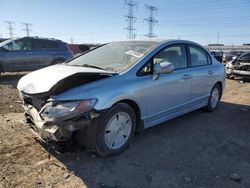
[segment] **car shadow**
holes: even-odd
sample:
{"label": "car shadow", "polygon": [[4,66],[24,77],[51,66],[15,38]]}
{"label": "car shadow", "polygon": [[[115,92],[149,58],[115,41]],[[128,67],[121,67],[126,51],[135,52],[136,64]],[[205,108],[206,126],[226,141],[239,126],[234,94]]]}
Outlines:
{"label": "car shadow", "polygon": [[11,85],[16,88],[17,86],[17,84],[21,77],[22,77],[28,73],[3,73],[5,74],[1,74],[0,77],[0,85]]}
{"label": "car shadow", "polygon": [[245,178],[241,185],[244,186],[250,185],[250,180],[249,176],[250,172],[250,106],[221,102],[218,109],[212,113],[205,112],[202,110],[198,110],[145,130],[142,135],[136,135],[129,147],[122,153],[118,155],[106,158],[100,157],[90,152],[82,151],[80,147],[73,152],[67,152],[60,154],[48,148],[47,145],[41,144],[45,149],[67,167],[67,169],[82,180],[87,187],[192,187],[196,186],[219,187],[234,187],[239,184],[227,178],[229,174],[235,171]]}

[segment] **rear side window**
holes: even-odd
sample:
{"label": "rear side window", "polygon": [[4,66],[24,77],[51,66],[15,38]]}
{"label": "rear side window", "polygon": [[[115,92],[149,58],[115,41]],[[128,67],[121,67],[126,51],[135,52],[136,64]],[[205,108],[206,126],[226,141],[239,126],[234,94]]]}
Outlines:
{"label": "rear side window", "polygon": [[56,42],[55,41],[43,40],[33,40],[32,43],[32,49],[36,50],[40,50],[53,49],[58,48],[58,46]]}
{"label": "rear side window", "polygon": [[194,46],[189,46],[190,57],[191,63],[191,67],[203,66],[206,65],[210,64],[208,60],[208,57],[206,52],[202,49],[198,47]]}

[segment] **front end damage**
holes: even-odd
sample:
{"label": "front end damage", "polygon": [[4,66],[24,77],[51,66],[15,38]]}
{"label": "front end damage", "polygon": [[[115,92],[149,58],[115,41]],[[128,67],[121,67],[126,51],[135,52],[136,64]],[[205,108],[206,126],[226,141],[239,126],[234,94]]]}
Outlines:
{"label": "front end damage", "polygon": [[19,89],[20,95],[23,102],[23,107],[25,111],[25,115],[27,122],[30,122],[30,125],[34,131],[32,131],[43,140],[47,142],[52,141],[60,142],[61,141],[67,141],[71,140],[74,133],[80,132],[93,123],[102,112],[94,109],[94,105],[96,104],[98,100],[94,98],[86,99],[74,99],[70,100],[56,99],[56,97],[73,88],[77,88],[78,86],[82,85],[112,76],[112,74],[94,73],[77,73],[66,77],[62,79],[56,83],[47,91],[40,93],[28,93],[24,90],[31,85],[27,83],[27,87],[23,87],[21,82],[19,88],[23,88],[23,90]]}
{"label": "front end damage", "polygon": [[226,73],[228,78],[236,77],[245,78],[250,78],[250,62],[241,61],[236,59],[234,60],[233,60],[227,63],[225,69],[226,67]]}
{"label": "front end damage", "polygon": [[[78,131],[83,130],[87,126],[91,125],[94,119],[98,117],[101,113],[101,111],[97,111],[92,108],[96,101],[91,100],[94,102],[83,100],[84,101],[62,102],[49,101],[44,104],[43,98],[44,97],[38,96],[30,96],[26,94],[21,93],[21,97],[23,101],[23,107],[25,111],[25,117],[28,122],[30,122],[30,125],[37,135],[44,141],[67,141],[71,139],[73,134]],[[71,106],[67,104],[75,104]],[[64,110],[63,106],[64,105]]]}

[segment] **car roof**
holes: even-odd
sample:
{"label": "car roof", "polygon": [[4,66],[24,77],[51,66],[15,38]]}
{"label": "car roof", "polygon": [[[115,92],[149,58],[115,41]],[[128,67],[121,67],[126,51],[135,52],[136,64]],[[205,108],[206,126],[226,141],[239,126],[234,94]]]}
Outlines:
{"label": "car roof", "polygon": [[178,39],[164,39],[158,38],[154,38],[152,39],[132,39],[128,40],[112,41],[113,42],[124,42],[133,41],[148,42],[153,42],[161,44],[166,43],[175,43],[173,42],[181,43],[194,44],[200,46],[201,46],[201,45],[195,42],[186,40]]}
{"label": "car roof", "polygon": [[[48,38],[35,36],[30,36],[28,37],[23,37],[22,39],[33,39],[46,40],[58,42],[63,42],[61,40],[52,38]],[[18,38],[20,39],[22,38]]]}

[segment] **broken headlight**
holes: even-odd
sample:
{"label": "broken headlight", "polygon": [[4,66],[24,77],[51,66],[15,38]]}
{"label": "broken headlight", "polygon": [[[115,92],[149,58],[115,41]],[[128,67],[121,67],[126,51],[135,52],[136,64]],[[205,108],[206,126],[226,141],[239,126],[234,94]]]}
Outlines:
{"label": "broken headlight", "polygon": [[64,102],[50,102],[45,105],[40,112],[41,117],[44,119],[49,121],[52,120],[60,118],[73,117],[82,113],[90,111],[96,103],[97,101],[97,99],[89,99],[87,100],[76,101]]}

